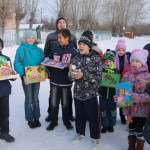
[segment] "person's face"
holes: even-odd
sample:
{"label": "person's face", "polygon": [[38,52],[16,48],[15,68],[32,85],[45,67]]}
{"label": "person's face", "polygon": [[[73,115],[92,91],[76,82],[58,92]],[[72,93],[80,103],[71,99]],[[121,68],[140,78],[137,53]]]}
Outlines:
{"label": "person's face", "polygon": [[90,50],[89,46],[86,44],[82,42],[81,42],[77,45],[79,46],[79,50],[80,54],[89,54]]}
{"label": "person's face", "polygon": [[139,61],[135,59],[131,60],[131,66],[135,68],[137,68],[137,69],[142,67],[142,63]]}
{"label": "person's face", "polygon": [[68,45],[69,43],[69,37],[67,37],[65,38],[60,32],[58,35],[58,41],[60,45]]}
{"label": "person's face", "polygon": [[62,29],[66,29],[67,25],[66,26],[66,21],[62,19],[61,18],[58,22],[57,26],[58,30]]}
{"label": "person's face", "polygon": [[125,50],[121,48],[122,49],[118,49],[117,52],[117,53],[119,56],[123,56],[125,54]]}
{"label": "person's face", "polygon": [[35,37],[34,36],[30,36],[26,38],[26,42],[29,44],[34,44],[35,42]]}
{"label": "person's face", "polygon": [[104,64],[109,67],[110,67],[115,63],[111,60],[107,59],[108,60],[105,60]]}

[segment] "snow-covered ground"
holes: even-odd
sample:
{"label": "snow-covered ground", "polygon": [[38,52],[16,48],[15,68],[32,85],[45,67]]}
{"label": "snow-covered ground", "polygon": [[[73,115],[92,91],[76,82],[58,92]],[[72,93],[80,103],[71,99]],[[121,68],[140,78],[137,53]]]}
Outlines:
{"label": "snow-covered ground", "polygon": [[[77,145],[72,145],[71,142],[75,135],[75,128],[71,131],[67,131],[65,127],[62,122],[61,118],[62,114],[60,108],[59,117],[59,125],[52,131],[47,131],[46,128],[49,124],[44,120],[47,115],[48,100],[49,92],[49,80],[45,81],[46,82],[41,82],[41,86],[39,95],[41,112],[41,116],[40,120],[42,124],[41,128],[31,129],[29,128],[25,120],[24,113],[24,96],[21,84],[21,80],[17,78],[17,80],[12,82],[12,93],[10,97],[10,134],[14,136],[16,140],[14,143],[8,143],[4,141],[0,140],[0,150],[91,150],[92,144],[91,140],[89,137],[89,126],[87,122],[86,134],[86,138],[82,142]],[[117,125],[115,127],[115,133],[110,133],[102,134],[100,141],[99,150],[126,150],[128,146],[127,141],[127,136],[128,134],[126,130],[127,125],[122,125],[118,117],[117,121]],[[132,49],[142,48],[148,43],[150,43],[150,37],[138,37],[134,39],[129,39],[125,38],[126,43],[128,52],[134,50]],[[114,49],[117,42],[118,38],[111,38],[111,40],[102,41],[98,42],[100,48],[105,52],[106,49]],[[18,46],[13,46],[15,47],[4,48],[3,53],[8,56],[14,61],[15,52]],[[144,150],[150,150],[150,147],[146,142]],[[40,45],[40,47],[44,48],[44,45]],[[74,121],[73,125],[74,127]]]}

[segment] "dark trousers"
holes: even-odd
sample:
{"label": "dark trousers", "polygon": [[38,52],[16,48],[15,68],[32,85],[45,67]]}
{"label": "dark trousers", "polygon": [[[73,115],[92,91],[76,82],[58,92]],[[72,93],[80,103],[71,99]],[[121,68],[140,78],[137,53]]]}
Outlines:
{"label": "dark trousers", "polygon": [[97,97],[96,97],[83,101],[79,100],[75,98],[74,97],[75,106],[75,110],[76,118],[75,122],[76,128],[76,132],[80,134],[85,134],[86,121],[88,120],[89,121],[90,133],[90,137],[94,139],[99,139],[100,137],[100,121],[99,108],[98,104]]}
{"label": "dark trousers", "polygon": [[116,123],[116,103],[115,103],[113,98],[111,98],[107,99],[103,97],[99,97],[100,108],[101,122],[101,123],[103,127],[107,127],[114,126]]}
{"label": "dark trousers", "polygon": [[132,120],[133,118],[133,123],[130,123],[129,126],[129,136],[133,136],[136,135],[138,140],[142,140],[143,138],[143,128],[145,124],[146,120],[146,118],[142,117],[133,117]]}
{"label": "dark trousers", "polygon": [[4,97],[0,97],[0,121],[1,133],[9,132],[9,96],[2,96]]}
{"label": "dark trousers", "polygon": [[[69,111],[69,116],[72,116],[73,114],[72,101],[73,103],[72,95],[71,86],[67,88],[69,88],[69,103],[68,107]],[[48,110],[47,111],[50,116],[51,116],[51,94],[50,95],[49,98],[49,103]],[[59,95],[59,99],[60,99],[62,94],[60,90]],[[51,86],[50,84],[50,94],[51,93]]]}
{"label": "dark trousers", "polygon": [[123,115],[123,108],[119,108],[119,110],[120,118],[125,120],[125,115]]}
{"label": "dark trousers", "polygon": [[[58,119],[59,105],[61,99],[62,111],[62,117],[64,122],[68,121],[68,116],[69,110],[68,105],[69,107],[69,95],[70,97],[69,93],[70,87],[66,87],[51,85],[51,118],[52,122],[58,122]],[[61,92],[61,96],[60,98],[60,94]]]}

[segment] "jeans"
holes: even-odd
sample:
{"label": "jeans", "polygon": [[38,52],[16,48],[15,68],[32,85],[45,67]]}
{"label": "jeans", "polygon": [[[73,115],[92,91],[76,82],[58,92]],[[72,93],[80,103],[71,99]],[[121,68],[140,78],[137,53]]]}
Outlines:
{"label": "jeans", "polygon": [[22,81],[22,84],[25,96],[25,106],[24,104],[25,110],[25,119],[28,121],[38,120],[40,117],[40,113],[39,100],[38,96],[40,87],[40,83],[33,83],[26,85],[25,86],[24,81]]}
{"label": "jeans", "polygon": [[63,87],[61,86],[56,86],[52,84],[51,85],[51,118],[52,122],[58,122],[58,118],[59,104],[61,99],[62,111],[62,117],[64,122],[68,121],[69,105],[70,95],[69,91],[70,93],[70,86]]}
{"label": "jeans", "polygon": [[[69,107],[68,105],[69,109],[69,114],[68,114],[70,118],[73,114],[72,102],[73,102],[71,87],[72,87],[72,86],[67,87],[69,88],[69,93],[70,97],[69,100],[70,98],[69,103]],[[50,90],[49,100],[49,104],[47,112],[48,112],[49,116],[51,116],[51,88],[52,90],[51,86],[52,86],[54,85],[50,84]],[[61,92],[59,92],[60,95],[59,100],[61,97]]]}

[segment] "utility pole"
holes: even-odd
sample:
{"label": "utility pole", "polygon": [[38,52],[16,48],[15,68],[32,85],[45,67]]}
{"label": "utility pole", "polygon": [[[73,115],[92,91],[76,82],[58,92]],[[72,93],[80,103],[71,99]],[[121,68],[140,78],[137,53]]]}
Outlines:
{"label": "utility pole", "polygon": [[42,5],[41,7],[41,24],[42,22]]}

